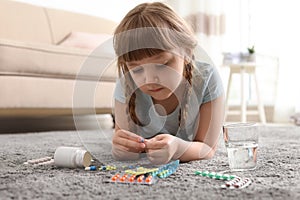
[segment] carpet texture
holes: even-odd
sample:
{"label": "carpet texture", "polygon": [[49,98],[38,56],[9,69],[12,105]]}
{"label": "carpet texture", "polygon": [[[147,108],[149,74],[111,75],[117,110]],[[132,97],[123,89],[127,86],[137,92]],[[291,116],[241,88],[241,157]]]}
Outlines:
{"label": "carpet texture", "polygon": [[194,161],[186,163],[181,163],[175,174],[151,186],[106,183],[114,172],[92,171],[86,171],[82,169],[74,169],[58,168],[54,166],[39,166],[35,167],[22,164],[28,160],[48,156],[53,156],[55,149],[59,146],[84,146],[89,149],[98,160],[105,164],[117,164],[110,156],[110,140],[113,130],[95,131],[83,131],[78,133],[73,131],[29,133],[25,134],[0,134],[0,199],[117,199],[240,199],[300,199],[300,127],[288,126],[265,126],[260,129],[260,137],[258,155],[258,166],[256,170],[251,171],[230,173],[243,177],[250,177],[253,182],[248,188],[229,190],[221,189],[222,181],[194,175],[195,170],[205,170],[219,172],[228,170],[227,153],[221,138],[216,155],[210,160]]}

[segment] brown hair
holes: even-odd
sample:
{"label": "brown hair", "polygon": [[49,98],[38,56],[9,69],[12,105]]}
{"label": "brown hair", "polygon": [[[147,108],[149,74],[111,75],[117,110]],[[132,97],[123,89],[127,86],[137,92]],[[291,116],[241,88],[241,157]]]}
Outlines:
{"label": "brown hair", "polygon": [[[118,58],[117,62],[119,73],[119,75],[127,73],[129,71],[126,65],[126,62],[140,60],[146,57],[150,57],[164,51],[171,51],[177,49],[182,49],[186,61],[183,75],[186,79],[189,85],[185,91],[186,95],[191,96],[189,95],[192,85],[192,74],[194,66],[192,56],[193,58],[193,49],[197,46],[197,41],[191,29],[182,18],[177,15],[171,8],[164,4],[159,2],[152,3],[144,3],[137,6],[126,15],[117,27],[114,34],[114,48]],[[127,109],[127,116],[131,118],[134,123],[138,125],[143,125],[137,117],[135,110],[135,101],[136,97],[133,80],[129,76],[129,79],[125,79],[125,90]],[[179,126],[183,125],[186,117],[187,109],[187,98],[183,101],[181,107],[179,117]]]}

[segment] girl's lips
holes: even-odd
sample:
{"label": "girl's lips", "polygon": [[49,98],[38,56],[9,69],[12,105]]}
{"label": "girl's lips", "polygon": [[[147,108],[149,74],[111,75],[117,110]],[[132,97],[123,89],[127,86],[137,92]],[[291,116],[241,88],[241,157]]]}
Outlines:
{"label": "girl's lips", "polygon": [[164,88],[158,88],[156,89],[151,89],[148,91],[153,92],[157,92],[163,89]]}

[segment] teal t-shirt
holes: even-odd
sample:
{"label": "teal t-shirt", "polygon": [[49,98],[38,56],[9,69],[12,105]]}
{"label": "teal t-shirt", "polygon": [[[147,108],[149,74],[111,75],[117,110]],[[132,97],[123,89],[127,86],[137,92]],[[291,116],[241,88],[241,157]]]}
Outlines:
{"label": "teal t-shirt", "polygon": [[[165,116],[162,116],[157,113],[154,105],[151,96],[144,93],[138,89],[136,91],[136,113],[143,126],[138,126],[137,133],[138,134],[145,138],[150,138],[160,133],[172,134],[185,140],[192,141],[194,138],[198,129],[199,115],[199,109],[202,104],[214,100],[224,93],[222,81],[216,68],[206,63],[196,62],[192,80],[192,90],[189,97],[184,98],[188,98],[187,117],[186,115],[185,125],[179,129],[179,117],[180,105],[171,113]],[[120,77],[117,81],[116,87],[114,93],[114,99],[124,104],[126,100],[125,95],[124,77]]]}

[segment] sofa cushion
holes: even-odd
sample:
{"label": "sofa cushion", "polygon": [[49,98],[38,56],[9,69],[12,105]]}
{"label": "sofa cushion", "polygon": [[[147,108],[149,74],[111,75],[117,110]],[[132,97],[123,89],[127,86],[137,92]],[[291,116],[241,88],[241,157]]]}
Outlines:
{"label": "sofa cushion", "polygon": [[60,46],[64,46],[77,48],[81,48],[89,50],[93,50],[95,49],[103,43],[112,38],[112,36],[108,34],[95,34],[83,32],[71,32],[63,41],[59,43]]}
{"label": "sofa cushion", "polygon": [[[28,109],[33,108],[55,108],[59,109],[68,108],[97,108],[107,109],[113,107],[113,94],[115,83],[111,82],[97,82],[97,84],[93,84],[96,82],[84,81],[84,83],[90,83],[91,86],[96,85],[94,92],[94,105],[90,106],[91,105],[80,104],[80,106],[73,105],[74,103],[74,89],[76,84],[75,80],[62,79],[50,78],[28,77],[12,76],[2,76],[0,79],[1,91],[0,89],[1,103],[1,108],[10,109],[24,108]],[[78,82],[79,84],[82,82]],[[1,117],[1,111],[0,114]]]}
{"label": "sofa cushion", "polygon": [[108,81],[114,81],[117,76],[117,69],[114,63],[114,53],[112,48],[112,44],[107,46],[106,48],[98,51],[90,52],[90,50],[46,44],[39,44],[6,40],[0,40],[0,74],[26,76],[32,76],[58,78],[75,79],[80,71],[80,77],[76,78],[88,80],[99,80],[101,75],[101,80]]}
{"label": "sofa cushion", "polygon": [[81,32],[96,33],[94,34],[101,33],[112,34],[117,24],[117,23],[110,20],[93,16],[71,12],[67,12],[63,10],[60,10],[47,8],[45,11],[49,19],[49,23],[52,31],[54,44],[57,44],[65,38],[69,33],[73,31]]}

